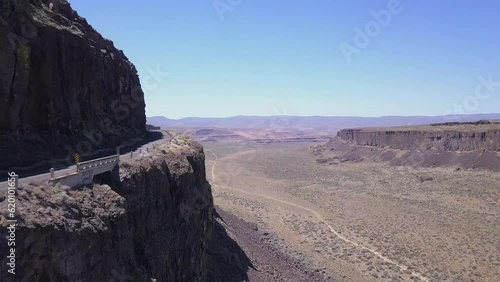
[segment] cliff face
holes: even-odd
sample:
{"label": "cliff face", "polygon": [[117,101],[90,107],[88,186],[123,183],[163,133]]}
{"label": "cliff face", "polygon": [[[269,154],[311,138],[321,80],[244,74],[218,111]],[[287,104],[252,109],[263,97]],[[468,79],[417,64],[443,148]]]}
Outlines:
{"label": "cliff face", "polygon": [[407,165],[425,167],[445,166],[459,168],[477,168],[489,170],[500,171],[500,123],[496,122],[489,123],[479,122],[477,123],[459,123],[439,124],[428,126],[415,126],[395,128],[345,129],[338,132],[337,137],[324,144],[316,146],[312,150],[320,163],[337,164],[344,162],[358,162],[365,161],[384,162],[394,165]]}
{"label": "cliff face", "polygon": [[432,148],[442,151],[472,151],[478,149],[485,149],[493,151],[500,151],[500,129],[488,129],[476,132],[472,131],[451,130],[435,131],[411,130],[389,130],[385,131],[381,130],[345,129],[338,132],[337,136],[346,141],[351,141],[358,145],[365,146],[385,147],[404,150],[424,150]]}
{"label": "cliff face", "polygon": [[[17,199],[18,218],[19,226],[16,232],[16,281],[68,281],[151,281],[151,277],[157,281],[206,281],[208,277],[207,247],[210,240],[214,223],[213,216],[213,202],[210,186],[205,177],[204,153],[201,145],[179,136],[156,152],[143,154],[142,160],[134,162],[128,161],[121,164],[120,181],[109,186],[99,185],[90,188],[74,189],[32,186],[19,189]],[[0,248],[2,254],[7,253],[5,235],[5,217],[2,217]],[[6,201],[2,201],[0,207],[6,211]],[[2,256],[2,265],[6,265],[6,257]]]}
{"label": "cliff face", "polygon": [[145,103],[136,69],[121,50],[116,49],[111,41],[105,39],[98,33],[63,0],[7,0],[0,2],[0,170],[12,167],[30,165],[50,157],[63,157],[77,151],[82,155],[91,154],[102,148],[112,148],[126,141],[145,134]]}

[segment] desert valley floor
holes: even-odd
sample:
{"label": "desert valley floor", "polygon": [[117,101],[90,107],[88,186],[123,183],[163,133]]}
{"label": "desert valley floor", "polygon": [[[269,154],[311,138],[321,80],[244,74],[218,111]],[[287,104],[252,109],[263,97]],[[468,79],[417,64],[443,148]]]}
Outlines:
{"label": "desert valley floor", "polygon": [[378,163],[343,163],[335,165],[318,164],[309,149],[315,143],[296,143],[266,144],[226,142],[205,142],[207,177],[212,185],[215,204],[223,210],[231,213],[257,226],[259,232],[282,251],[303,262],[306,267],[319,274],[327,281],[500,281],[500,173],[477,170],[459,170],[452,167],[432,168],[397,167]]}

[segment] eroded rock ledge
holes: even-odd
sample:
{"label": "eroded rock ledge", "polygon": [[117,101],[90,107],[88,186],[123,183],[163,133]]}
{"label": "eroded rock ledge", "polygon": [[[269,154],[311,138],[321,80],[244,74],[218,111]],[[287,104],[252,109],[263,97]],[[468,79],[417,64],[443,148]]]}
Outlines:
{"label": "eroded rock ledge", "polygon": [[[16,234],[16,281],[153,281],[204,281],[208,280],[207,250],[214,224],[213,216],[214,210],[210,186],[205,177],[205,159],[202,146],[179,134],[170,142],[158,147],[153,151],[142,154],[140,160],[122,162],[119,183],[75,189],[34,185],[20,188],[17,195],[19,224]],[[5,234],[1,234],[0,247],[2,255],[6,252]],[[0,204],[1,211],[6,210],[6,200]],[[6,225],[5,214],[2,214],[2,226]],[[0,263],[6,265],[5,256]],[[3,226],[0,232],[6,232]]]}
{"label": "eroded rock ledge", "polygon": [[500,122],[483,123],[473,123],[439,124],[428,126],[418,126],[394,128],[381,128],[347,129],[341,130],[334,139],[322,145],[313,148],[313,153],[318,156],[318,161],[322,163],[337,164],[343,162],[358,162],[366,160],[380,162],[387,162],[394,165],[411,165],[427,167],[438,166],[447,166],[469,168],[479,168],[491,170],[500,170]]}
{"label": "eroded rock ledge", "polygon": [[465,124],[456,126],[426,127],[386,129],[345,129],[338,132],[337,136],[343,140],[347,141],[351,141],[358,145],[364,146],[387,147],[395,149],[410,150],[420,149],[424,150],[433,148],[437,150],[446,151],[472,151],[478,149],[485,149],[493,151],[500,151],[500,125],[479,125]]}

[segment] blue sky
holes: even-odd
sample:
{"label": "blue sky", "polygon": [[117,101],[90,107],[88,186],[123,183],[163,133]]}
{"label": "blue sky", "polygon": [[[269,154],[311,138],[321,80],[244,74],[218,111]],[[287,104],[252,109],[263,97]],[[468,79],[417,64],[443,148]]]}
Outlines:
{"label": "blue sky", "polygon": [[[316,0],[201,0],[107,1],[70,0],[71,6],[105,37],[111,39],[137,67],[145,93],[147,116],[160,115],[172,118],[192,116],[203,117],[222,117],[238,115],[345,115],[368,116],[395,115],[432,115],[500,112],[500,33],[499,0],[476,1],[462,0],[419,1],[413,0]],[[154,80],[150,74],[156,69],[170,75]],[[357,27],[362,32],[369,42],[355,41]],[[345,50],[357,50],[347,57]]]}

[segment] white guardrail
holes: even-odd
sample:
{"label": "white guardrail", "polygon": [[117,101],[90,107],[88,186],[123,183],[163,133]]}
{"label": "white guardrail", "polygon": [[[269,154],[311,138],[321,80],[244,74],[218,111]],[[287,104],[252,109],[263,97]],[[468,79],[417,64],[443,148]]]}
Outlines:
{"label": "white guardrail", "polygon": [[120,159],[120,154],[115,155],[98,159],[82,162],[76,165],[77,171],[73,173],[66,175],[58,177],[54,177],[54,171],[55,170],[51,169],[51,174],[49,182],[53,185],[59,184],[74,187],[79,185],[83,185],[92,184],[94,176],[100,174],[113,170],[115,166],[119,165]]}

